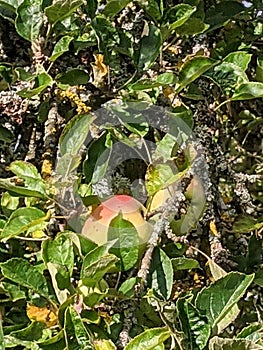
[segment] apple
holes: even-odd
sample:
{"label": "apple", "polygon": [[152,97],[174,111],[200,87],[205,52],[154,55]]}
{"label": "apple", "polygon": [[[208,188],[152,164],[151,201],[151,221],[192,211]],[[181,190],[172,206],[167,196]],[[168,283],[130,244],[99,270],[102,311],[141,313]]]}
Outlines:
{"label": "apple", "polygon": [[134,198],[130,196],[126,195],[114,195],[114,196],[102,202],[99,206],[95,208],[87,218],[82,229],[81,234],[85,236],[95,243],[99,245],[105,244],[108,240],[108,231],[111,221],[121,213],[124,220],[126,220],[133,224],[136,229],[138,233],[139,243],[141,245],[146,243],[150,237],[152,229],[152,225],[146,221],[143,216],[146,209],[141,203]]}

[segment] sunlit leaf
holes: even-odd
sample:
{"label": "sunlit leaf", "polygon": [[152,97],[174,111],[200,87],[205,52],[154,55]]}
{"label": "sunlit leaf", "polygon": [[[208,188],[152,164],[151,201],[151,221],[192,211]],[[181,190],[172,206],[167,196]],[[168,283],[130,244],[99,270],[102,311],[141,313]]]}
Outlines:
{"label": "sunlit leaf", "polygon": [[135,286],[138,282],[138,278],[136,277],[131,277],[122,283],[119,289],[119,292],[123,294],[126,297],[130,298],[134,296],[135,290],[134,288]]}
{"label": "sunlit leaf", "polygon": [[48,189],[47,185],[43,179],[42,178],[36,167],[32,164],[24,161],[15,161],[10,164],[9,169],[11,171],[18,177],[24,181],[24,186],[30,190],[33,191],[39,192],[44,197],[48,196],[47,195],[47,189]]}
{"label": "sunlit leaf", "polygon": [[248,77],[247,76],[241,68],[233,63],[227,62],[222,62],[222,63],[216,66],[210,71],[208,71],[205,75],[212,79],[222,90],[224,94],[228,95],[235,90],[237,86],[248,81]]}
{"label": "sunlit leaf", "polygon": [[63,157],[66,153],[70,153],[74,155],[77,154],[87,138],[90,127],[90,123],[96,118],[89,114],[84,114],[82,115],[78,115],[70,120],[66,125],[62,132],[59,141],[60,149],[60,153]]}
{"label": "sunlit leaf", "polygon": [[39,272],[37,268],[33,266],[26,260],[19,258],[13,258],[3,263],[1,263],[0,266],[3,276],[16,283],[22,286],[32,290],[42,296],[49,298],[49,292],[46,280],[43,275]]}
{"label": "sunlit leaf", "polygon": [[188,4],[178,4],[171,8],[165,13],[164,18],[164,22],[165,24],[169,23],[169,30],[171,31],[183,25],[190,17],[196,10],[196,7]]}
{"label": "sunlit leaf", "polygon": [[119,265],[121,270],[128,270],[133,267],[136,263],[138,259],[139,255],[139,242],[138,233],[135,227],[132,223],[128,221],[123,219],[121,212],[120,214],[113,218],[110,224],[108,232],[108,241],[117,239],[118,241],[115,243],[113,248],[111,248],[110,252],[114,253],[120,260],[117,266]]}
{"label": "sunlit leaf", "polygon": [[197,56],[185,62],[181,68],[179,75],[179,80],[177,90],[177,92],[179,92],[185,87],[204,73],[216,64],[218,62],[210,58],[202,56]]}
{"label": "sunlit leaf", "polygon": [[180,35],[193,35],[202,33],[208,29],[209,27],[209,25],[205,24],[200,18],[192,17],[191,17],[182,25],[180,27],[176,28],[176,33],[178,33]]}
{"label": "sunlit leaf", "polygon": [[186,173],[187,169],[184,170],[180,172],[179,173],[173,162],[171,162],[167,161],[166,163],[162,163],[150,164],[147,170],[146,176],[145,181],[146,179],[146,188],[149,196],[153,195],[158,191],[167,187],[173,183],[181,179],[185,173]]}
{"label": "sunlit leaf", "polygon": [[257,82],[248,82],[240,85],[235,91],[232,97],[231,96],[231,101],[246,100],[258,98],[262,98],[263,96],[263,83]]}
{"label": "sunlit leaf", "polygon": [[43,15],[41,6],[43,1],[39,0],[24,0],[17,9],[17,17],[15,23],[16,29],[19,34],[24,38],[32,42],[38,38],[43,21]]}
{"label": "sunlit leaf", "polygon": [[246,71],[251,60],[252,55],[244,51],[235,51],[237,52],[232,52],[225,57],[223,61],[226,62],[232,63],[239,67],[244,71]]}
{"label": "sunlit leaf", "polygon": [[199,312],[192,302],[193,295],[187,295],[178,299],[176,305],[178,311],[178,315],[182,328],[187,339],[187,343],[191,345],[192,348],[201,350],[205,348],[211,333],[211,328],[207,321],[207,318]]}
{"label": "sunlit leaf", "polygon": [[51,61],[53,62],[64,53],[68,51],[69,50],[69,46],[71,42],[73,39],[73,37],[68,35],[66,35],[62,37],[56,44],[51,55],[50,60]]}
{"label": "sunlit leaf", "polygon": [[45,8],[45,14],[47,17],[49,22],[52,24],[63,21],[65,18],[69,17],[72,13],[76,11],[78,7],[79,7],[85,2],[82,0],[56,0],[53,4]]}
{"label": "sunlit leaf", "polygon": [[105,274],[113,268],[115,268],[115,264],[119,259],[114,255],[108,253],[109,247],[107,246],[101,246],[94,249],[87,254],[84,259],[81,270],[80,276],[84,284],[92,287],[96,285],[101,279]]}
{"label": "sunlit leaf", "polygon": [[37,95],[44,91],[47,87],[51,87],[53,84],[53,80],[51,76],[47,73],[45,72],[41,72],[43,73],[38,74],[35,79],[35,84],[33,88],[27,88],[23,89],[18,92],[18,95],[24,98],[29,98],[29,99],[36,95]]}
{"label": "sunlit leaf", "polygon": [[5,282],[3,281],[0,285],[1,289],[2,287],[3,289],[8,296],[10,296],[10,300],[12,300],[12,302],[15,302],[22,299],[26,299],[26,294],[24,289],[17,285],[9,282]]}
{"label": "sunlit leaf", "polygon": [[86,328],[84,325],[82,320],[80,316],[77,312],[73,307],[71,304],[67,309],[65,313],[65,331],[67,347],[68,350],[77,350],[75,349],[84,350],[92,350],[91,342]]}
{"label": "sunlit leaf", "polygon": [[225,338],[221,338],[217,336],[215,336],[210,340],[209,345],[209,350],[258,350],[262,350],[262,346],[250,341],[251,340],[241,339]]}
{"label": "sunlit leaf", "polygon": [[32,232],[32,230],[37,229],[39,225],[43,224],[45,227],[45,221],[49,219],[50,213],[45,214],[42,210],[32,207],[27,207],[23,208],[19,208],[14,211],[9,218],[4,227],[2,231],[0,236],[2,241],[6,241],[12,237],[17,236],[29,230]]}
{"label": "sunlit leaf", "polygon": [[[197,296],[196,305],[198,309],[205,313],[213,329],[217,329],[218,325],[230,311],[237,303],[244,294],[249,286],[252,282],[254,278],[254,275],[246,275],[239,273],[235,272],[231,272],[222,278],[216,281],[208,287],[201,290]],[[222,290],[225,292],[222,295]]]}
{"label": "sunlit leaf", "polygon": [[152,328],[145,331],[137,336],[128,343],[124,349],[125,350],[153,350],[157,348],[158,346],[162,345],[164,341],[168,339],[171,335],[170,331],[165,328]]}
{"label": "sunlit leaf", "polygon": [[174,269],[177,270],[186,270],[200,268],[199,263],[197,260],[189,258],[181,257],[177,257],[179,258],[175,258],[171,259],[172,264]]}
{"label": "sunlit leaf", "polygon": [[154,251],[150,268],[149,277],[149,284],[156,292],[159,295],[165,300],[169,299],[172,290],[173,280],[173,270],[172,263],[170,259],[162,249],[156,248]]}

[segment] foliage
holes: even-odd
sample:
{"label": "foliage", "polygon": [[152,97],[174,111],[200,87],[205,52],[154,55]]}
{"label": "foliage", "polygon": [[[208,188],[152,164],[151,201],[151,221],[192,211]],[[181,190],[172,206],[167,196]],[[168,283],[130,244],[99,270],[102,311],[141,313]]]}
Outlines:
{"label": "foliage", "polygon": [[[31,45],[30,68],[4,61],[0,63],[0,91],[5,92],[15,86],[19,87],[17,95],[34,110],[37,128],[48,130],[53,106],[63,120],[58,130],[50,129],[45,136],[42,164],[21,158],[12,160],[0,181],[1,195],[0,240],[0,349],[123,349],[210,349],[263,349],[262,312],[256,301],[251,302],[250,297],[261,299],[256,293],[262,285],[262,179],[258,180],[259,158],[248,175],[255,175],[251,196],[257,212],[239,205],[234,217],[224,220],[224,212],[215,224],[213,211],[207,212],[212,206],[208,183],[213,172],[207,173],[206,157],[200,154],[198,134],[195,138],[196,106],[204,103],[219,123],[231,135],[227,123],[236,123],[228,145],[214,130],[210,131],[215,149],[221,142],[230,161],[242,145],[234,145],[236,130],[246,137],[256,134],[263,117],[254,106],[262,107],[263,87],[263,62],[259,41],[263,34],[262,19],[262,6],[259,2],[186,0],[175,4],[167,0],[130,1],[64,0],[0,0],[0,16],[11,26],[23,43]],[[110,223],[108,233],[109,242],[100,247],[80,232],[89,211],[114,194],[129,194],[143,203],[142,217],[151,227],[151,236],[147,242],[139,242],[137,228],[118,212]],[[247,235],[246,250],[233,258],[235,268],[216,262],[212,246],[221,240],[216,224],[234,241],[242,235]],[[222,208],[226,209],[238,191],[229,188],[227,176],[217,178],[217,191],[222,193]],[[4,145],[12,145],[15,136],[1,120],[0,138]],[[138,28],[121,25],[127,15],[138,12],[142,17]],[[233,164],[233,172],[240,173],[249,167],[244,159]],[[186,45],[212,41],[208,48],[200,45],[192,51]],[[67,64],[67,57],[80,58],[84,64]],[[122,74],[124,63],[130,65],[127,74]],[[212,88],[207,94],[202,88],[202,83]],[[45,140],[56,138],[55,145]],[[170,58],[174,64],[165,65]]]}

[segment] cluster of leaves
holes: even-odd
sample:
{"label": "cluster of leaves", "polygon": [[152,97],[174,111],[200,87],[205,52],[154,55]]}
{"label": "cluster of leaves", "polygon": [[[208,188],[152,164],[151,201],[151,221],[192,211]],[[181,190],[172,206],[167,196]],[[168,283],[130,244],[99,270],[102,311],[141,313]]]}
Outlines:
{"label": "cluster of leaves", "polygon": [[[95,114],[85,113],[73,116],[82,101],[75,99],[74,109],[64,111],[64,117],[69,120],[63,130],[58,143],[60,153],[54,175],[45,180],[34,165],[21,160],[12,162],[8,170],[16,175],[11,178],[0,179],[0,186],[3,190],[1,201],[0,291],[2,296],[1,303],[0,348],[47,349],[116,349],[121,346],[120,337],[128,328],[128,339],[124,344],[126,350],[137,349],[261,349],[263,345],[262,326],[256,316],[250,325],[234,333],[234,338],[223,332],[238,316],[243,297],[250,286],[262,286],[262,270],[258,269],[261,247],[253,261],[252,251],[263,242],[252,235],[246,260],[241,271],[227,273],[206,256],[213,284],[184,291],[176,298],[174,288],[183,271],[197,272],[203,269],[198,260],[186,257],[187,244],[183,243],[161,243],[154,248],[147,281],[143,281],[135,274],[140,261],[139,246],[129,252],[125,247],[113,248],[111,243],[100,247],[79,234],[81,229],[69,212],[63,212],[68,227],[51,238],[49,231],[53,213],[50,207],[67,203],[71,210],[77,197],[87,206],[97,203],[94,186],[104,179],[114,156],[114,145],[120,143],[128,149],[144,149],[149,153],[148,141],[157,145],[153,155],[144,160],[147,166],[143,173],[150,204],[156,193],[183,179],[197,155],[186,147],[182,161],[179,151],[181,145],[190,135],[193,125],[192,112],[185,101],[204,99],[196,82],[201,76],[219,87],[220,95],[213,100],[219,109],[233,101],[243,101],[263,97],[263,61],[256,44],[263,31],[260,16],[260,5],[255,1],[248,9],[239,1],[221,1],[208,8],[203,0],[190,0],[171,6],[169,1],[138,1],[110,0],[103,6],[95,0],[36,1],[32,0],[1,0],[0,15],[13,23],[18,34],[32,44],[34,67],[30,72],[23,68],[0,63],[1,91],[20,82],[27,86],[18,93],[22,98],[40,100],[38,115],[39,124],[47,119],[50,104],[54,101],[62,105],[61,95],[71,99],[70,88],[79,89],[90,82],[104,94],[110,86],[106,86],[106,75],[119,72],[123,58],[131,61],[132,73],[117,90],[120,103],[106,105],[103,122]],[[201,51],[185,57],[175,70],[151,76],[147,73],[155,64],[167,45],[172,45],[174,38],[186,40],[194,35],[214,33],[223,28],[223,33],[209,57]],[[179,126],[181,120],[187,127],[171,135],[158,132],[157,122],[150,118],[153,104],[157,104],[162,93],[170,98],[168,117]],[[142,10],[147,19],[137,42],[136,34],[116,25],[116,18],[128,5]],[[95,54],[95,63],[91,63],[89,69],[70,67],[65,71],[52,70],[66,52],[79,55],[84,49]],[[262,228],[262,219],[242,218],[236,225],[235,232],[244,233]],[[198,209],[197,220],[201,215],[204,195],[200,188],[195,204]],[[189,233],[194,227],[193,218],[186,215],[184,232]],[[121,237],[127,223],[120,217],[112,225],[118,226]],[[173,234],[181,234],[181,219],[172,221]],[[1,128],[0,138],[5,142],[12,142],[7,129]],[[248,120],[252,119],[251,130],[263,120],[250,114]],[[126,328],[130,313],[137,320]],[[86,139],[90,130],[97,134],[92,141]],[[147,290],[138,292],[138,285],[146,282]],[[176,96],[181,99],[180,106],[172,103]],[[37,59],[37,52],[48,57]],[[112,114],[119,119],[117,123],[111,120]],[[115,281],[116,269],[121,277]]]}

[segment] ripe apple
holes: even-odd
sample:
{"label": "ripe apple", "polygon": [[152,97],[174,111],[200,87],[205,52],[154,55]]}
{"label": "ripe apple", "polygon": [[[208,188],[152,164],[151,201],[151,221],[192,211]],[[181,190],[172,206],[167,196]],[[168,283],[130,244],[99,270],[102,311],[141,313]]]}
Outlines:
{"label": "ripe apple", "polygon": [[137,231],[140,245],[145,244],[148,240],[150,236],[152,229],[152,225],[144,220],[143,214],[146,210],[144,206],[138,201],[134,198],[130,196],[126,195],[115,195],[108,199],[103,202],[95,209],[92,212],[87,218],[82,229],[82,234],[94,242],[99,245],[105,244],[108,240],[108,232],[110,224],[113,219],[117,217],[120,212],[122,213],[122,218],[128,221],[133,224]]}

